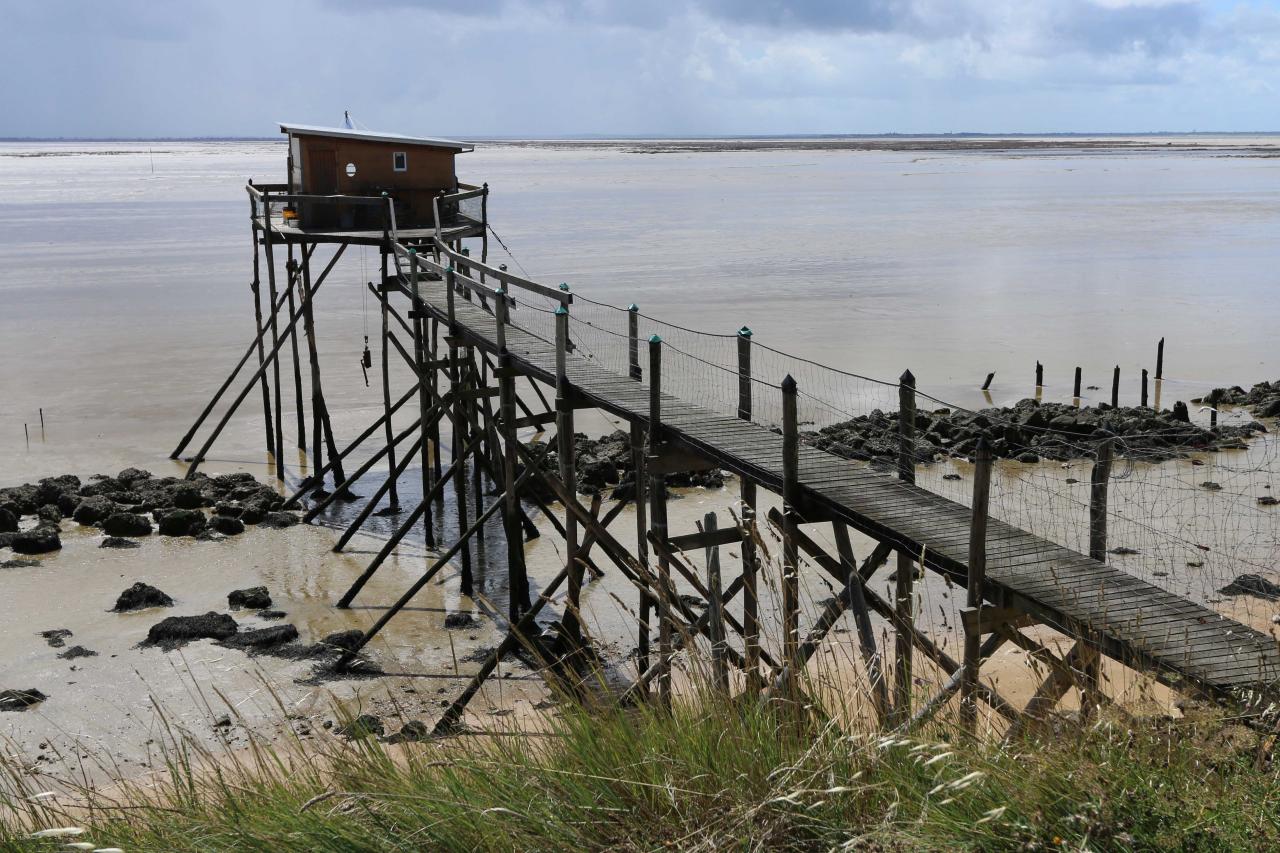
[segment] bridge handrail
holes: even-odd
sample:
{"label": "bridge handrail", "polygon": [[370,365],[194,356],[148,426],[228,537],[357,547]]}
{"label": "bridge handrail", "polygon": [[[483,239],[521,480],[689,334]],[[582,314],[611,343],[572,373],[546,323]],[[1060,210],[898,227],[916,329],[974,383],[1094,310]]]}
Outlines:
{"label": "bridge handrail", "polygon": [[[572,293],[535,282],[476,260],[449,247],[446,242],[438,238],[432,238],[432,250],[449,259],[454,267],[455,280],[472,290],[491,296],[496,293],[496,289],[459,270],[460,266],[472,271],[479,270],[486,279],[493,278],[505,286],[524,290],[545,297],[565,306],[573,303]],[[442,274],[446,271],[446,266],[419,254],[418,262]],[[410,248],[397,241],[393,241],[393,249],[398,259],[408,260]]]}

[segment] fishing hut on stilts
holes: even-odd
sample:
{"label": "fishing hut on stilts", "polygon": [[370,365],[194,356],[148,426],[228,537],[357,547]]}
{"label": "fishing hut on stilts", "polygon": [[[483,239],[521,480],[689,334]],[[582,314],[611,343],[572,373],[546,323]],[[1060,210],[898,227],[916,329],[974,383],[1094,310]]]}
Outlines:
{"label": "fishing hut on stilts", "polygon": [[[714,337],[724,356],[714,361],[655,332],[702,334],[576,294],[566,285],[546,285],[489,263],[488,187],[461,184],[454,159],[472,146],[447,140],[283,124],[288,141],[287,183],[247,185],[253,251],[252,292],[257,333],[235,368],[171,456],[182,457],[220,404],[222,414],[189,458],[188,477],[196,473],[228,421],[254,392],[261,396],[266,450],[284,484],[284,398],[292,394],[298,448],[309,453],[310,467],[286,502],[312,520],[337,501],[363,502],[333,548],[341,552],[375,513],[393,514],[395,529],[335,603],[345,609],[412,531],[421,529],[430,553],[424,571],[340,659],[344,667],[447,566],[457,571],[462,595],[476,596],[472,551],[495,516],[505,537],[507,606],[504,637],[438,721],[437,732],[449,731],[506,654],[523,650],[559,688],[588,680],[596,659],[582,624],[582,588],[607,565],[634,588],[638,646],[623,700],[671,701],[673,663],[687,646],[707,645],[719,690],[786,697],[847,613],[871,708],[884,727],[901,731],[920,724],[958,696],[961,723],[974,730],[981,709],[1013,734],[1036,725],[1074,688],[1090,707],[1111,703],[1098,678],[1101,657],[1147,673],[1180,691],[1238,704],[1276,695],[1280,657],[1275,641],[1200,604],[1127,574],[1107,560],[1107,499],[1112,443],[1088,448],[1094,463],[1086,554],[990,516],[992,458],[986,439],[971,447],[968,493],[957,500],[916,485],[917,430],[928,423],[911,372],[883,385],[896,397],[899,451],[891,472],[818,449],[800,435],[816,393],[797,380],[823,367],[758,344],[749,329]],[[349,245],[378,247],[381,275],[366,286],[379,308],[378,366],[366,341],[364,364],[382,384],[382,414],[345,445],[334,433],[316,348],[315,313],[320,289]],[[586,408],[626,421],[632,477],[610,508],[578,491],[575,415]],[[671,530],[667,510],[669,475],[716,469],[737,475],[739,494],[735,512],[709,515],[693,530]],[[940,574],[964,591],[960,651],[953,654],[918,619],[918,586],[924,571]],[[980,676],[982,664],[1007,643],[1043,662],[1046,678],[1021,709]],[[536,590],[525,567],[525,541],[538,535],[537,517],[563,541],[564,563]],[[802,611],[800,573],[820,573],[835,592],[814,614]],[[1052,629],[1072,641],[1064,655],[1024,631],[1033,626]],[[454,495],[448,541],[435,541],[446,489]],[[780,564],[776,591],[763,589],[770,550]],[[940,686],[929,696],[918,696],[922,663]],[[895,570],[888,596],[871,582],[886,564]],[[401,484],[417,468],[414,505],[402,504]],[[765,637],[765,602],[781,628],[777,637]],[[317,273],[312,256],[325,243],[336,249]],[[555,440],[526,444],[521,438],[550,429]],[[853,533],[872,543],[859,560]],[[614,529],[623,516],[635,519],[630,534]],[[392,387],[407,367],[410,388]],[[733,546],[736,568],[722,557]],[[309,388],[311,423],[303,420]]]}

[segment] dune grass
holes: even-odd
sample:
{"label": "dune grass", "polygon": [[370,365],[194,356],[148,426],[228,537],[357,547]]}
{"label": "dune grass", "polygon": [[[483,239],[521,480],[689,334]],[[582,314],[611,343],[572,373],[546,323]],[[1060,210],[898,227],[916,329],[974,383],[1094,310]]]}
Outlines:
{"label": "dune grass", "polygon": [[[72,806],[67,798],[41,797],[15,764],[8,766],[0,812],[0,849],[23,851],[66,848],[141,850],[660,850],[1249,850],[1280,849],[1280,782],[1273,764],[1259,760],[1259,736],[1222,720],[1159,720],[1128,728],[1104,721],[1011,746],[947,737],[945,723],[912,738],[844,731],[814,707],[725,700],[700,692],[667,713],[651,708],[587,711],[567,705],[540,736],[519,733],[390,746],[372,739],[264,746],[218,759],[177,741],[169,749],[169,771],[149,788],[126,782]],[[82,828],[81,834],[31,840],[30,833],[47,828]]]}

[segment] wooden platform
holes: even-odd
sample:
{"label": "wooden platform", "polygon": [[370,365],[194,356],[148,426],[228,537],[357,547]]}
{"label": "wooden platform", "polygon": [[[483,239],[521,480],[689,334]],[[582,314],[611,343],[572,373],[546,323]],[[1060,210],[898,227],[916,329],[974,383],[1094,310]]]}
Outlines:
{"label": "wooden platform", "polygon": [[[1003,523],[992,521],[988,533],[987,600],[997,605],[1017,607],[1070,634],[1088,638],[1111,658],[1172,676],[1221,699],[1250,688],[1274,695],[1280,692],[1280,648],[1272,638],[1209,609],[1103,563]],[[963,588],[966,571],[970,514],[967,507],[868,467],[809,447],[801,447],[799,472],[804,503],[798,508],[807,521],[839,519],[858,530],[918,557],[931,569],[954,576]],[[672,438],[723,467],[779,492],[781,488],[782,437],[759,425],[704,409],[664,394],[662,422]],[[648,385],[611,372],[582,357],[570,356],[566,374],[584,402],[632,422],[648,422]],[[555,345],[511,326],[507,329],[508,348],[519,370],[554,383]],[[455,310],[462,337],[482,349],[496,353],[495,319],[480,306],[458,297]],[[440,281],[423,283],[428,310],[447,320],[446,298]]]}
{"label": "wooden platform", "polygon": [[[384,241],[383,230],[368,230],[350,231],[301,228],[284,224],[280,218],[273,216],[271,222],[272,238],[274,242],[289,243],[334,243],[378,246]],[[467,237],[483,236],[482,226],[464,226],[443,228],[440,235],[443,240],[450,241]],[[399,241],[410,243],[427,241],[437,236],[434,228],[418,229],[400,229],[397,233]],[[257,228],[262,229],[264,220],[259,215],[254,221]]]}

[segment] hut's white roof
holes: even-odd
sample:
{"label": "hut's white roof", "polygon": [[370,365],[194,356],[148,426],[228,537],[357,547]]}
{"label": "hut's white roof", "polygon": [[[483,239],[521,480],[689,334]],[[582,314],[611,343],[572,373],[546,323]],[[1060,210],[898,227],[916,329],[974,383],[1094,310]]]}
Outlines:
{"label": "hut's white roof", "polygon": [[421,137],[411,137],[405,135],[344,128],[280,123],[281,133],[320,136],[405,144],[449,149],[459,152],[474,151],[474,146],[470,144],[448,139]]}

